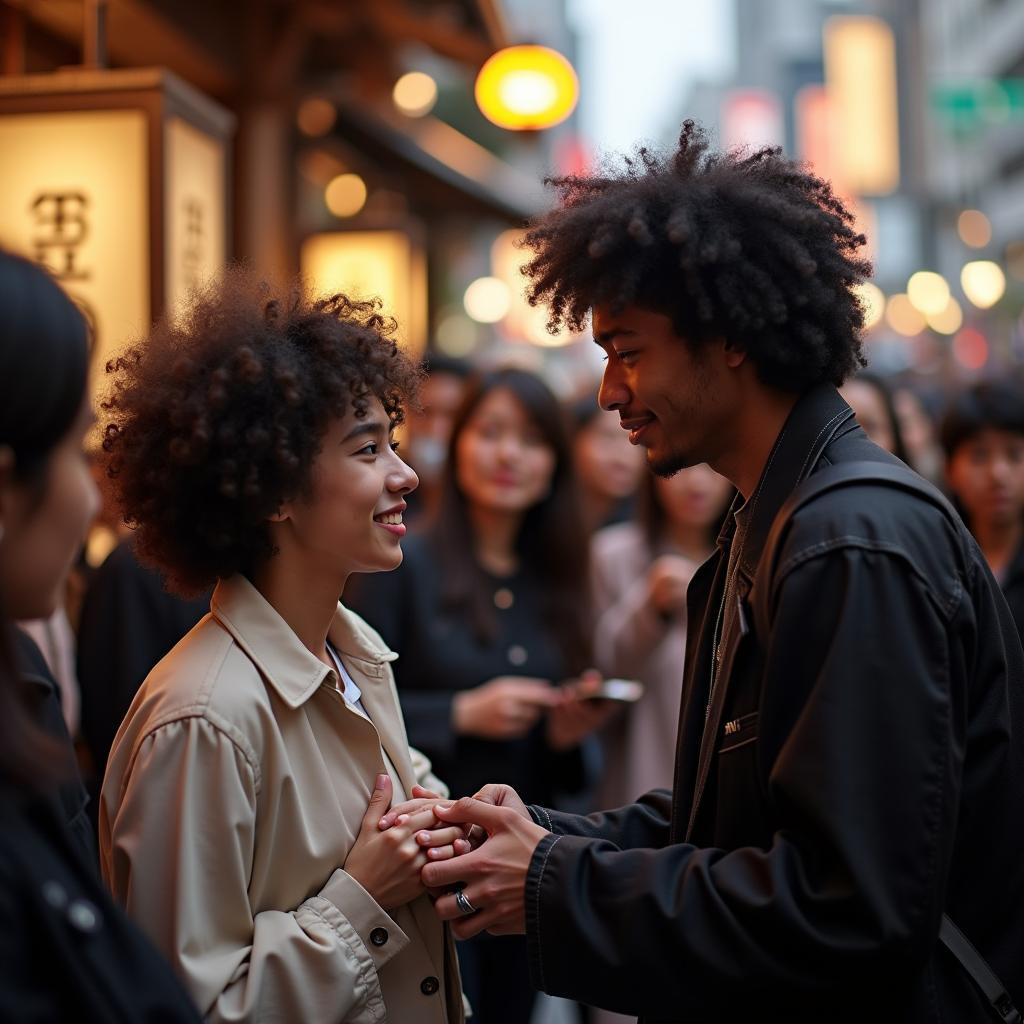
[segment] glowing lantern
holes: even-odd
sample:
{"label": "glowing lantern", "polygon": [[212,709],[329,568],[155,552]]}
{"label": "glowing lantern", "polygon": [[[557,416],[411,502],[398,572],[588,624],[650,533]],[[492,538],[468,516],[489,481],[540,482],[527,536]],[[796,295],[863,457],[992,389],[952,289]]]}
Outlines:
{"label": "glowing lantern", "polygon": [[515,46],[498,51],[486,61],[478,75],[475,87],[476,101],[482,113],[491,121],[501,127],[514,130],[537,130],[551,127],[565,120],[574,110],[578,100],[579,88],[576,73],[567,59],[555,51],[541,46]]}
{"label": "glowing lantern", "polygon": [[301,246],[300,263],[303,277],[321,294],[342,292],[354,298],[364,299],[378,297],[382,300],[384,313],[395,318],[398,324],[397,338],[413,356],[423,352],[426,338],[427,296],[426,261],[422,245],[404,231],[391,230],[325,232],[309,236]]}
{"label": "glowing lantern", "polygon": [[0,194],[0,243],[33,259],[50,270],[90,320],[97,353],[92,365],[102,391],[104,362],[147,330],[152,321],[180,304],[190,290],[219,274],[227,258],[228,148],[234,128],[234,116],[172,74],[159,68],[73,71],[29,76],[0,76],[0,155],[4,182]]}

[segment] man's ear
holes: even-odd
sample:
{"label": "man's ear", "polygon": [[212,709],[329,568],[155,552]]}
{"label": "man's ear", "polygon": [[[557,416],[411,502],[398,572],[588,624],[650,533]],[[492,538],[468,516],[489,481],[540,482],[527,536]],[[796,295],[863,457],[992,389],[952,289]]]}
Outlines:
{"label": "man's ear", "polygon": [[286,503],[280,506],[278,510],[267,517],[268,522],[275,523],[286,522],[290,517],[290,506]]}
{"label": "man's ear", "polygon": [[736,343],[725,338],[723,348],[727,366],[733,370],[745,362],[747,355],[745,349],[740,348]]}

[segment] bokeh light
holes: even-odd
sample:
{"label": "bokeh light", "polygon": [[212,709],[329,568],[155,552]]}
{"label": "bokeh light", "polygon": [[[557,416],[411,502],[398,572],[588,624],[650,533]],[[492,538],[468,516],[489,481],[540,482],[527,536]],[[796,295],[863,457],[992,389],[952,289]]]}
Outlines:
{"label": "bokeh light", "polygon": [[948,284],[941,274],[931,271],[918,271],[912,275],[908,282],[906,294],[910,302],[918,311],[926,316],[940,314],[946,307],[950,296],[950,292]]}
{"label": "bokeh light", "polygon": [[411,117],[422,117],[429,113],[436,103],[438,94],[437,84],[431,76],[423,72],[413,71],[401,76],[395,84],[392,94],[394,104],[403,113]]}
{"label": "bokeh light", "polygon": [[941,334],[953,335],[962,327],[963,317],[961,307],[955,298],[950,296],[944,309],[938,313],[926,315],[926,322],[931,329]]}
{"label": "bokeh light", "polygon": [[974,209],[968,209],[961,212],[958,218],[957,227],[959,236],[965,245],[974,248],[983,248],[991,242],[992,232],[991,225],[987,216],[981,211]]}
{"label": "bokeh light", "polygon": [[987,309],[993,306],[1002,298],[1006,288],[1006,278],[1000,266],[992,261],[982,260],[966,263],[961,272],[961,285],[965,295],[972,304],[981,309]]}
{"label": "bokeh light", "polygon": [[513,46],[493,54],[482,67],[476,81],[475,90],[476,101],[482,113],[491,121],[501,127],[514,130],[537,130],[551,127],[566,119],[575,108],[579,93],[579,85],[575,71],[567,59],[556,51],[540,46]]}
{"label": "bokeh light", "polygon": [[309,97],[302,101],[297,110],[296,119],[299,130],[304,134],[310,137],[319,137],[328,133],[334,125],[337,114],[334,104],[325,98],[321,97]]}
{"label": "bokeh light", "polygon": [[508,286],[499,278],[487,276],[479,278],[472,282],[467,289],[464,296],[464,306],[467,313],[472,319],[480,323],[496,323],[505,317],[510,307],[510,296]]}
{"label": "bokeh light", "polygon": [[880,288],[872,282],[864,282],[854,287],[854,292],[861,302],[864,309],[865,319],[864,326],[865,330],[869,330],[878,324],[884,315],[886,299],[884,294]]}
{"label": "bokeh light", "polygon": [[989,346],[986,338],[980,331],[972,327],[965,327],[954,337],[952,345],[953,356],[960,365],[969,370],[979,370],[987,363],[989,355]]}
{"label": "bokeh light", "polygon": [[366,202],[367,196],[367,188],[365,183],[359,175],[354,173],[344,173],[333,178],[325,190],[325,201],[331,213],[338,217],[345,218],[354,216],[362,209]]}
{"label": "bokeh light", "polygon": [[892,330],[906,337],[913,337],[925,329],[926,323],[924,316],[911,302],[908,296],[903,293],[898,293],[891,296],[887,302],[885,315],[886,321]]}

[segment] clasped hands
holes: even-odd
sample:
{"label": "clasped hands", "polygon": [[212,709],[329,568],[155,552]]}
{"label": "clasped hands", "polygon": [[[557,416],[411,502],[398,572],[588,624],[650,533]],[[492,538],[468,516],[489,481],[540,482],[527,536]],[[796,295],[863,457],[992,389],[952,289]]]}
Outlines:
{"label": "clasped hands", "polygon": [[[534,822],[523,802],[510,786],[487,785],[472,798],[450,801],[423,787],[414,786],[411,799],[390,809],[378,820],[379,831],[407,828],[410,821],[417,821],[417,840],[426,848],[420,880],[434,901],[435,911],[442,920],[452,921],[452,932],[462,940],[485,930],[493,934],[512,934],[525,932],[524,894],[527,871],[538,842],[548,833]],[[461,836],[451,840],[453,826],[458,826]],[[426,836],[440,836],[445,842],[431,842]],[[419,824],[432,814],[433,824]],[[462,908],[455,900],[460,893]],[[467,914],[466,905],[476,910]]]}

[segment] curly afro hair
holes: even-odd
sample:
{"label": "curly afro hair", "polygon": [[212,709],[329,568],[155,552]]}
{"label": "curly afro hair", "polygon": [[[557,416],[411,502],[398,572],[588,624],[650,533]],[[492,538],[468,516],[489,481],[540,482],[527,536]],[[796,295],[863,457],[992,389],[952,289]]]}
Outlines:
{"label": "curly afro hair", "polygon": [[721,337],[747,352],[764,384],[793,393],[825,381],[838,385],[864,363],[860,337],[865,315],[853,287],[871,274],[870,263],[857,255],[866,238],[853,229],[853,217],[824,181],[782,156],[779,148],[711,153],[705,132],[689,119],[683,124],[677,151],[666,159],[642,148],[619,169],[596,175],[547,179],[560,193],[561,205],[532,223],[523,243],[535,253],[522,272],[530,279],[530,304],[550,303],[549,329],[582,329],[591,307],[608,305],[616,313],[633,304],[670,316],[676,334],[694,344]]}
{"label": "curly afro hair", "polygon": [[274,553],[266,520],[287,500],[312,493],[312,468],[330,422],[352,411],[361,419],[375,396],[382,404],[393,426],[403,421],[403,403],[415,399],[422,374],[390,337],[396,324],[379,313],[380,301],[355,301],[341,294],[313,301],[299,285],[278,297],[242,270],[231,270],[222,283],[198,294],[186,313],[158,324],[149,338],[106,365],[113,384],[101,407],[109,414],[103,441],[104,459],[126,523],[136,530],[138,555],[164,573],[173,589],[185,596],[204,591],[220,578],[251,570]]}

